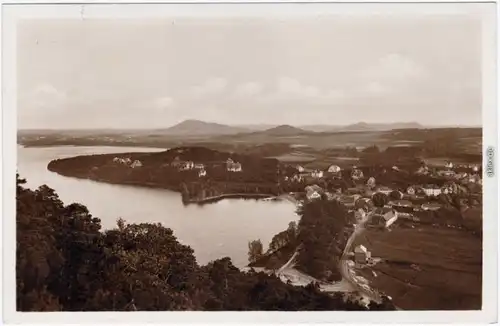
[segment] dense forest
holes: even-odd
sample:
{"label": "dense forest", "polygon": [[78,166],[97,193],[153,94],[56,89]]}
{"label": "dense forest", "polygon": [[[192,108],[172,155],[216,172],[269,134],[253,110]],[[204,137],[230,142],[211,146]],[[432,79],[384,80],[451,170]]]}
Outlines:
{"label": "dense forest", "polygon": [[298,227],[297,243],[299,244],[299,249],[297,259],[297,268],[319,279],[329,281],[341,281],[341,275],[338,266],[344,248],[349,237],[349,225],[354,222],[349,220],[351,217],[344,206],[337,201],[319,200],[310,202],[300,208],[298,213],[301,217]]}
{"label": "dense forest", "polygon": [[297,212],[300,217],[300,223],[290,222],[287,229],[275,235],[269,245],[269,250],[264,254],[262,250],[263,245],[259,239],[249,243],[249,258],[250,266],[261,266],[271,269],[276,269],[287,262],[297,250],[295,267],[309,275],[323,281],[335,282],[342,279],[339,269],[340,260],[347,241],[352,230],[353,215],[348,213],[344,205],[336,201],[330,201],[325,199],[305,202]]}
{"label": "dense forest", "polygon": [[[118,156],[141,161],[142,167],[134,169],[126,165],[114,162],[113,158],[118,154],[89,155],[53,160],[48,165],[48,170],[67,176],[96,180],[110,183],[127,184],[164,188],[182,192],[187,198],[196,199],[212,195],[243,193],[253,194],[257,193],[274,194],[279,193],[278,186],[280,167],[278,160],[218,151],[202,147],[179,147],[167,151],[151,153],[123,153]],[[198,173],[200,169],[193,169],[183,170],[173,164],[175,161],[182,162],[190,161],[203,165],[207,175],[201,178]],[[235,173],[226,171],[226,163],[229,157],[242,165],[242,171]]]}
{"label": "dense forest", "polygon": [[117,227],[111,230],[102,231],[99,218],[93,216],[85,206],[76,203],[65,205],[52,188],[44,185],[35,190],[27,189],[23,185],[26,181],[17,175],[17,202],[16,302],[18,311],[112,311],[135,310],[365,310],[381,310],[392,309],[389,305],[372,303],[367,307],[357,302],[346,300],[341,294],[331,295],[319,292],[317,286],[295,287],[283,283],[276,277],[254,272],[245,273],[236,268],[227,257],[212,262],[205,266],[197,265],[193,250],[189,246],[179,243],[172,230],[159,224],[130,224],[118,219]]}

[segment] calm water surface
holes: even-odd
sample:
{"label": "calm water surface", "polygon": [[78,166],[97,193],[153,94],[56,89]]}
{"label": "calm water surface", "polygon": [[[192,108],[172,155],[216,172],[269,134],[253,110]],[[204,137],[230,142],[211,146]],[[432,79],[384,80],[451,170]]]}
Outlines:
{"label": "calm water surface", "polygon": [[191,205],[186,207],[182,204],[180,194],[170,191],[129,186],[113,185],[86,180],[64,177],[47,170],[47,164],[53,159],[79,155],[130,152],[150,152],[163,150],[155,148],[93,147],[78,147],[68,146],[41,148],[26,148],[18,146],[18,170],[21,176],[27,179],[27,186],[34,189],[45,183],[55,190],[65,204],[77,202],[86,206],[93,215],[101,219],[103,228],[111,228],[116,225],[116,221],[120,216],[127,221],[135,223],[150,222],[159,222],[172,229],[181,242],[192,247],[200,264],[205,264],[212,260],[228,256],[237,267],[244,267],[247,263],[248,242],[255,239],[261,239],[265,248],[275,234],[284,230],[290,221],[297,220],[294,205],[289,202],[268,202],[232,199],[204,206]]}

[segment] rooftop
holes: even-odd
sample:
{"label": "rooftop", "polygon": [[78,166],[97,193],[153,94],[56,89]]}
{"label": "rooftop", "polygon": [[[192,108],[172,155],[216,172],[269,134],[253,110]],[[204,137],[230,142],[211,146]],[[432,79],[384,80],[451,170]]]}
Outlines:
{"label": "rooftop", "polygon": [[356,247],[355,250],[356,253],[367,253],[367,251],[368,251],[366,247],[362,245],[360,245]]}

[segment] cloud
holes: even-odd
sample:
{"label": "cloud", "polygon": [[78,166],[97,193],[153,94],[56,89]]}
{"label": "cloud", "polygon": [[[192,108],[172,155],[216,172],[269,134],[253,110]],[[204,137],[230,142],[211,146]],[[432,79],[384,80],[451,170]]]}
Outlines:
{"label": "cloud", "polygon": [[43,110],[56,110],[63,109],[67,99],[66,93],[57,89],[57,88],[50,84],[46,83],[37,86],[29,93],[25,96],[21,96],[20,101],[23,106],[29,106],[27,107]]}
{"label": "cloud", "polygon": [[366,81],[377,81],[391,83],[396,83],[404,81],[410,81],[424,78],[427,74],[427,70],[422,66],[410,58],[402,55],[392,53],[381,58],[374,64],[364,69],[361,73],[361,78]]}
{"label": "cloud", "polygon": [[227,80],[224,78],[218,77],[214,77],[208,79],[201,85],[196,86],[192,88],[192,91],[193,95],[198,97],[215,94],[220,93],[225,90],[228,84]]}
{"label": "cloud", "polygon": [[302,83],[296,79],[288,77],[282,77],[277,79],[277,92],[273,95],[274,99],[291,99],[308,101],[312,103],[325,104],[337,102],[345,98],[347,93],[343,90],[337,89],[322,89],[319,87],[312,85],[307,85]]}
{"label": "cloud", "polygon": [[373,64],[360,71],[358,75],[358,82],[361,87],[357,89],[358,96],[383,96],[388,95],[392,96],[403,93],[422,86],[426,81],[428,74],[428,70],[409,57],[399,54],[393,53],[382,57]]}
{"label": "cloud", "polygon": [[391,88],[379,82],[370,82],[366,87],[366,92],[372,95],[382,95],[387,94],[391,92]]}
{"label": "cloud", "polygon": [[237,86],[235,90],[235,96],[240,97],[253,96],[257,95],[262,92],[263,88],[262,84],[261,84],[257,82],[247,82]]}
{"label": "cloud", "polygon": [[302,90],[302,86],[300,82],[298,80],[288,77],[282,77],[278,79],[277,84],[278,91],[279,93],[290,94],[300,94]]}
{"label": "cloud", "polygon": [[335,89],[331,90],[329,90],[325,92],[324,97],[325,99],[330,100],[339,100],[345,98],[347,94],[346,95],[346,91]]}
{"label": "cloud", "polygon": [[157,99],[153,101],[153,108],[158,109],[165,109],[170,107],[174,104],[174,100],[170,97],[166,96],[158,98]]}
{"label": "cloud", "polygon": [[56,98],[62,98],[66,95],[62,92],[57,90],[53,85],[49,84],[40,84],[33,90],[32,95],[35,96],[40,97],[38,96]]}

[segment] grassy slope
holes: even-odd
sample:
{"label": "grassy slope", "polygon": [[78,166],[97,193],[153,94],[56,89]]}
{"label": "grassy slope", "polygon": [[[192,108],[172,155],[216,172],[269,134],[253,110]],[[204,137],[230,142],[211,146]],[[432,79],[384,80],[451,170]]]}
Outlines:
{"label": "grassy slope", "polygon": [[[373,256],[382,258],[386,261],[371,268],[378,274],[376,278],[369,270],[364,270],[361,274],[370,280],[371,285],[393,297],[395,304],[404,309],[446,310],[463,309],[481,309],[482,279],[482,243],[481,239],[465,231],[452,229],[426,227],[419,229],[395,229],[390,232],[368,230],[357,242],[367,245]],[[412,268],[410,264],[416,264],[417,268]]]}

